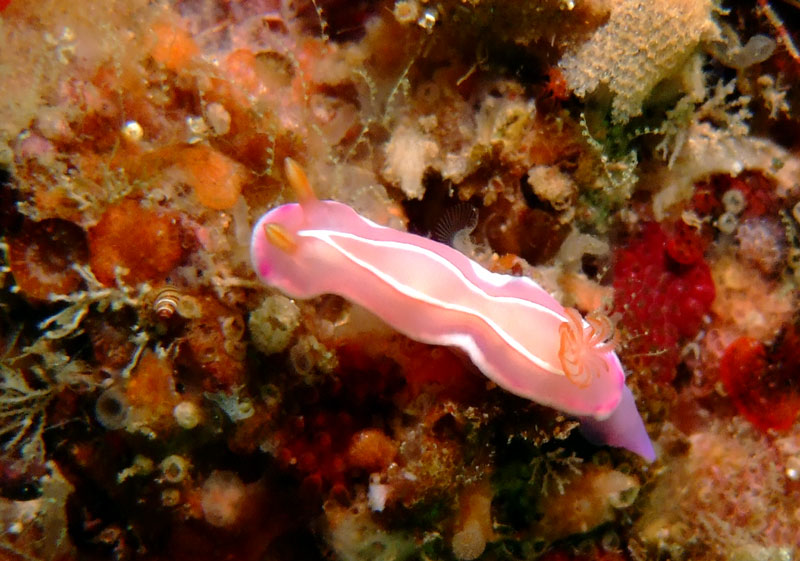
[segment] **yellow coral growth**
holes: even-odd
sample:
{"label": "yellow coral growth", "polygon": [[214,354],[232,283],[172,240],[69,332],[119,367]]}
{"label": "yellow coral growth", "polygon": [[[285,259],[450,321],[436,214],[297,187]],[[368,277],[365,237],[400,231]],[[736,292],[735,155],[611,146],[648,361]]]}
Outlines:
{"label": "yellow coral growth", "polygon": [[612,115],[615,122],[623,122],[641,113],[642,103],[656,84],[676,71],[701,41],[716,37],[718,29],[711,16],[714,5],[713,0],[621,0],[614,5],[608,22],[575,52],[562,58],[560,66],[570,89],[581,97],[605,83],[614,95]]}

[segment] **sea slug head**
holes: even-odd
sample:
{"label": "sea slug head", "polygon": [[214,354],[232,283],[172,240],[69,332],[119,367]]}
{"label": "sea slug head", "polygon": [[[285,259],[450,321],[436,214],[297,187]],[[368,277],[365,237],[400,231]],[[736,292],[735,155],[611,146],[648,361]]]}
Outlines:
{"label": "sea slug head", "polygon": [[309,226],[309,216],[317,206],[322,204],[315,197],[302,168],[292,160],[287,157],[285,173],[289,183],[294,190],[299,202],[281,205],[268,212],[259,219],[253,229],[250,248],[252,266],[261,280],[293,297],[309,297],[317,294],[308,287],[308,280],[313,278],[309,269],[314,266],[313,245],[302,238],[301,231]]}
{"label": "sea slug head", "polygon": [[284,271],[291,267],[296,258],[298,239],[297,233],[303,224],[303,211],[299,204],[293,203],[280,206],[263,215],[254,226],[250,246],[251,258],[254,269],[261,280],[271,285],[277,284]]}

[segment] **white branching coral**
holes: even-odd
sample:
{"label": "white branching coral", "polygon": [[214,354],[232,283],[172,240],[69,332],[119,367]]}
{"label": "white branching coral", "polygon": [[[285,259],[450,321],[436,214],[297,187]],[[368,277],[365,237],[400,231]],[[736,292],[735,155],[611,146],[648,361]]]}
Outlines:
{"label": "white branching coral", "polygon": [[76,331],[93,306],[101,313],[107,310],[116,311],[125,306],[138,307],[144,295],[150,291],[150,287],[145,283],[133,289],[117,279],[117,287],[109,288],[100,283],[88,267],[77,265],[72,266],[87,283],[88,289],[66,295],[52,295],[51,302],[65,302],[69,304],[66,308],[41,322],[38,327],[45,332],[46,339],[59,339],[70,335]]}
{"label": "white branching coral", "polygon": [[565,55],[560,63],[564,76],[571,90],[581,97],[594,90],[601,84],[606,84],[614,95],[612,108],[613,118],[616,122],[623,122],[641,113],[642,103],[656,84],[677,71],[701,41],[715,38],[720,31],[712,18],[714,3],[710,0],[621,0],[615,3],[608,22],[575,52]]}

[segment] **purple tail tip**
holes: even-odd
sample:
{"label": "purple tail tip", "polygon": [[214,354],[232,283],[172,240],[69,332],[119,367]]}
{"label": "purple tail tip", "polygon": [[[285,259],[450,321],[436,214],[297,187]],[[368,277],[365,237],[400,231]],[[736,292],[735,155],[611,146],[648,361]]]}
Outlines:
{"label": "purple tail tip", "polygon": [[589,417],[581,417],[581,431],[591,442],[624,448],[639,455],[648,462],[652,462],[656,456],[652,443],[647,433],[642,419],[636,407],[633,396],[629,388],[624,387],[620,403],[608,419],[600,420]]}

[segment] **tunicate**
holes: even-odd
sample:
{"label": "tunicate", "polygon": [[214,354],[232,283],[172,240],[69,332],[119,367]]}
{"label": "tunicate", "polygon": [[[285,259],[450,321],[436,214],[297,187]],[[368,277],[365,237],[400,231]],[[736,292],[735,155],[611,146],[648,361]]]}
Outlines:
{"label": "tunicate", "polygon": [[722,199],[723,207],[724,205],[726,211],[735,215],[740,214],[746,206],[746,199],[743,193],[738,189],[729,189],[723,194]]}
{"label": "tunicate", "polygon": [[185,429],[192,429],[198,425],[202,417],[201,413],[197,405],[190,401],[182,401],[175,406],[173,410],[173,415],[178,425]]}
{"label": "tunicate", "polygon": [[726,212],[721,215],[717,221],[717,228],[723,233],[727,234],[731,234],[735,232],[738,226],[738,220],[734,214],[730,212]]}
{"label": "tunicate", "polygon": [[751,37],[742,49],[740,55],[736,57],[741,69],[767,60],[773,53],[776,47],[776,41],[765,35],[759,34]]}
{"label": "tunicate", "polygon": [[99,423],[108,430],[116,430],[124,427],[127,422],[129,406],[127,400],[122,392],[112,387],[103,392],[98,398],[95,405],[95,414]]}
{"label": "tunicate", "polygon": [[160,465],[160,468],[165,480],[170,483],[178,483],[184,479],[188,472],[189,468],[189,462],[184,457],[177,455],[170,455],[163,460]]}

